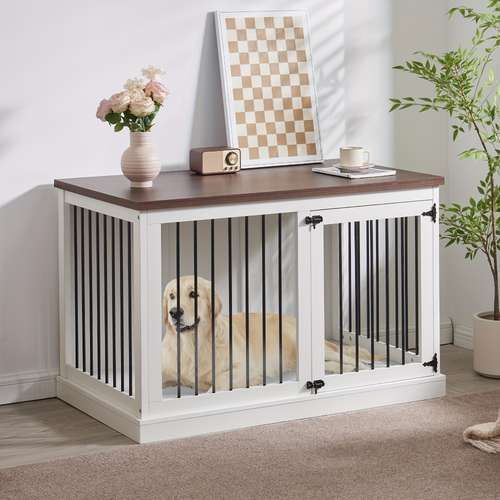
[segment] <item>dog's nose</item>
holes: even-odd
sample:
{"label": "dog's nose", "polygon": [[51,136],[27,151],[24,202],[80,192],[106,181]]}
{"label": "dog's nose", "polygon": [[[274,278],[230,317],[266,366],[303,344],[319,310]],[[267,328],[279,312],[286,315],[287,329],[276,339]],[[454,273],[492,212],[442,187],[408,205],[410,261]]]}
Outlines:
{"label": "dog's nose", "polygon": [[175,320],[179,320],[182,316],[184,314],[184,310],[181,308],[178,309],[174,307],[175,308],[171,308],[169,312],[170,316]]}

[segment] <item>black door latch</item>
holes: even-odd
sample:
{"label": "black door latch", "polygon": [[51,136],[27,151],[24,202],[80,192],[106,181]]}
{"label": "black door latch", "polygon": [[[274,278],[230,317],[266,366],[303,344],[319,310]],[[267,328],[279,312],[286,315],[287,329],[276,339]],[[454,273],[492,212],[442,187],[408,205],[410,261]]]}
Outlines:
{"label": "black door latch", "polygon": [[437,211],[436,204],[434,203],[431,209],[428,211],[422,213],[422,216],[426,216],[431,217],[431,219],[435,224],[437,216]]}
{"label": "black door latch", "polygon": [[307,381],[306,386],[306,388],[310,390],[314,390],[314,394],[317,394],[318,390],[325,386],[325,382],[323,380],[319,379],[317,380],[311,381]]}
{"label": "black door latch", "polygon": [[425,362],[423,364],[424,367],[432,367],[434,372],[437,373],[438,369],[438,361],[437,354],[435,353],[431,361]]}
{"label": "black door latch", "polygon": [[310,216],[306,216],[305,219],[305,224],[310,225],[312,224],[313,228],[314,229],[315,229],[317,224],[321,223],[323,221],[323,217],[319,215],[313,215],[312,217]]}

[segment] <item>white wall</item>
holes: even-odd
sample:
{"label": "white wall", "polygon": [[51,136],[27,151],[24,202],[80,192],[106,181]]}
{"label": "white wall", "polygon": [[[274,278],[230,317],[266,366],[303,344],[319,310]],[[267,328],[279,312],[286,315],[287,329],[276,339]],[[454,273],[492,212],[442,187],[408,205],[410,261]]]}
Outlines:
{"label": "white wall", "polygon": [[[410,169],[444,173],[447,154],[442,143],[443,125],[439,118],[403,116],[388,115],[388,96],[401,95],[403,89],[413,92],[415,83],[396,77],[390,67],[418,48],[442,50],[446,0],[352,0],[344,4],[343,0],[190,0],[94,1],[79,2],[20,0],[0,4],[2,84],[0,95],[0,158],[4,180],[0,185],[0,349],[0,402],[35,397],[32,382],[57,371],[57,295],[56,196],[51,186],[53,178],[119,174],[119,159],[128,142],[127,134],[116,134],[93,117],[98,100],[116,91],[127,78],[138,74],[143,65],[156,64],[166,68],[166,82],[173,93],[159,118],[155,134],[164,169],[184,169],[190,147],[225,143],[221,96],[212,10],[279,9],[307,8],[310,12],[313,50],[321,110],[320,119],[325,156],[334,156],[340,142],[363,144],[371,151],[374,161]],[[38,394],[50,393],[52,386],[45,384]]]}
{"label": "white wall", "polygon": [[[392,137],[394,148],[395,164],[401,168],[438,175],[445,177],[445,184],[441,189],[440,196],[444,202],[447,198],[448,184],[447,167],[447,151],[448,123],[446,113],[420,113],[416,110],[409,109],[394,113],[394,133]],[[447,51],[447,15],[448,5],[446,0],[430,2],[405,2],[393,1],[394,14],[392,44],[395,64],[401,64],[405,61],[415,58],[414,52],[418,50],[439,53]],[[448,271],[446,259],[441,259],[440,293],[441,317],[441,341],[448,344],[452,339],[449,321],[450,307]],[[396,97],[432,95],[429,84],[405,72],[395,71],[394,92]]]}

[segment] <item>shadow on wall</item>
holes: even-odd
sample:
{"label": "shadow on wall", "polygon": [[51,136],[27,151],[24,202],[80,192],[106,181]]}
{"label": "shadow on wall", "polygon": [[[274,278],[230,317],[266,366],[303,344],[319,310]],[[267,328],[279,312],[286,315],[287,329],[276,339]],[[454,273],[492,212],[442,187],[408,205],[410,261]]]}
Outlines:
{"label": "shadow on wall", "polygon": [[37,362],[29,368],[34,371],[57,371],[58,341],[58,294],[57,245],[57,193],[51,185],[40,185],[0,207],[0,270],[1,274],[0,299],[0,365],[2,374],[18,372],[20,366],[27,366],[33,359]]}
{"label": "shadow on wall", "polygon": [[[219,146],[226,144],[225,126],[220,75],[218,70],[219,64],[215,26],[214,13],[210,12],[206,15],[202,50],[196,92],[190,147]],[[206,120],[198,119],[202,117],[210,117],[210,126],[206,127]]]}
{"label": "shadow on wall", "polygon": [[[315,72],[315,82],[318,101],[318,111],[323,155],[325,159],[338,157],[338,148],[345,142],[346,126],[345,103],[346,98],[345,83],[346,66],[345,61],[345,12],[344,0],[318,0],[314,7],[309,9],[309,23],[312,58]],[[285,3],[282,8],[287,8]]]}

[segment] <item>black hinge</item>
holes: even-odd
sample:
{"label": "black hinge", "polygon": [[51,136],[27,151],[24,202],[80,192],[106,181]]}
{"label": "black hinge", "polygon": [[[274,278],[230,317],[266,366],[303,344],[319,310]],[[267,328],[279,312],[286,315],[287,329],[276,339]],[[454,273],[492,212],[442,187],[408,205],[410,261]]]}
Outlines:
{"label": "black hinge", "polygon": [[319,215],[318,215],[311,216],[306,216],[305,220],[305,224],[310,225],[312,224],[313,228],[314,230],[316,226],[316,225],[322,222],[323,222],[323,217]]}
{"label": "black hinge", "polygon": [[317,394],[318,390],[325,386],[325,382],[323,380],[319,379],[317,380],[311,381],[307,381],[306,386],[306,388],[310,390],[314,390],[314,394]]}
{"label": "black hinge", "polygon": [[437,373],[438,369],[438,361],[437,354],[435,353],[431,361],[425,362],[423,364],[424,367],[432,367],[434,372]]}
{"label": "black hinge", "polygon": [[431,217],[432,220],[435,224],[437,216],[437,211],[436,204],[434,203],[431,209],[428,211],[422,213],[422,216],[426,216]]}

